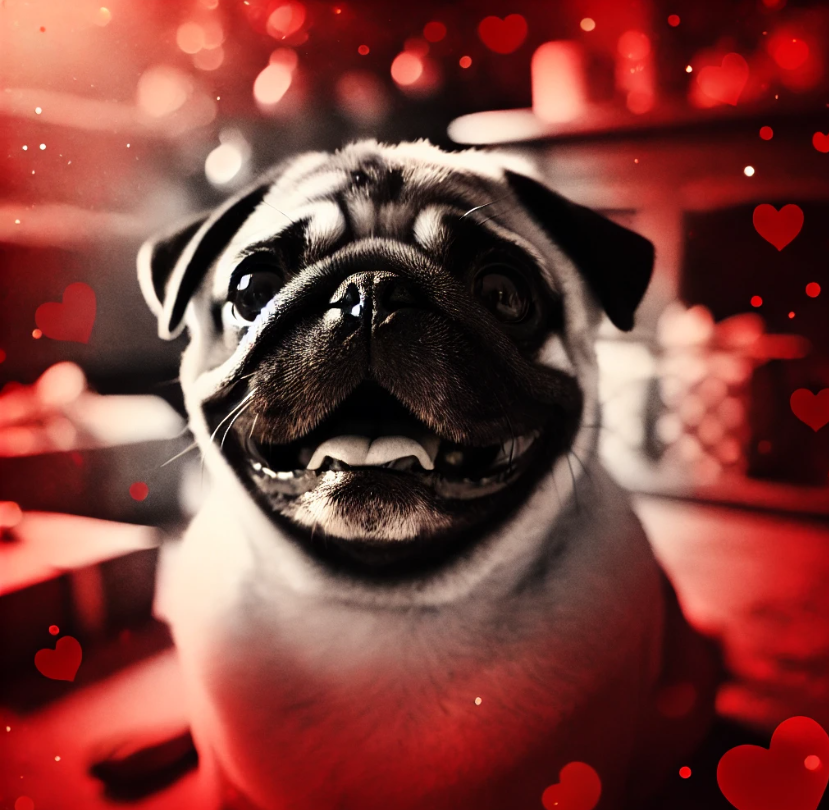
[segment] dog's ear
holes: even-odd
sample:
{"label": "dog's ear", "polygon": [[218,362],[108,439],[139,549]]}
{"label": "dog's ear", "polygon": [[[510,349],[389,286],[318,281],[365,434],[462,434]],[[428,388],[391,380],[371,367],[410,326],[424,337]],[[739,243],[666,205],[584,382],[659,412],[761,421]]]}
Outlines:
{"label": "dog's ear", "polygon": [[232,197],[213,212],[199,215],[160,235],[145,242],[140,249],[137,262],[140,287],[149,307],[158,318],[160,336],[165,339],[176,337],[182,329],[183,317],[188,303],[198,288],[211,266],[236,232],[262,200],[271,184],[265,182]]}
{"label": "dog's ear", "polygon": [[654,259],[654,247],[650,241],[591,210],[568,200],[530,177],[507,170],[505,174],[509,185],[537,222],[551,238],[576,265],[613,324],[621,330],[630,331],[634,324],[634,314],[645,293],[651,277]]}

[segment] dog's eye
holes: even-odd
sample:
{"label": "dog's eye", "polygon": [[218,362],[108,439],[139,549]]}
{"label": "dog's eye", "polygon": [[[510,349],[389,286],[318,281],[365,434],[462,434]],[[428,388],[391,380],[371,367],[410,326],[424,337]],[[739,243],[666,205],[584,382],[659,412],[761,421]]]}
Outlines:
{"label": "dog's eye", "polygon": [[497,264],[488,266],[479,272],[475,278],[473,287],[476,297],[504,324],[517,324],[523,321],[529,314],[532,302],[532,294],[526,281],[508,265]]}
{"label": "dog's eye", "polygon": [[233,306],[233,312],[241,320],[252,322],[261,311],[274,297],[282,285],[282,279],[279,274],[269,271],[261,270],[256,272],[246,273],[238,277],[233,286],[229,298]]}

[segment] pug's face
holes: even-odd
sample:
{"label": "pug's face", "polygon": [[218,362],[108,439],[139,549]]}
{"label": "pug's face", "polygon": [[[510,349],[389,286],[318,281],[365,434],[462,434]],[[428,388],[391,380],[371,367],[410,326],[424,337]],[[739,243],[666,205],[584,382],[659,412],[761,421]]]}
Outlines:
{"label": "pug's face", "polygon": [[571,451],[581,429],[596,418],[591,343],[601,304],[616,325],[627,330],[649,280],[653,255],[649,242],[586,209],[573,205],[522,173],[504,168],[504,158],[478,153],[446,154],[424,143],[387,147],[361,142],[332,155],[316,153],[299,157],[206,217],[143,247],[139,261],[143,289],[166,338],[186,324],[191,334],[182,377],[192,425],[206,455],[223,459],[264,513],[316,558],[361,570],[390,571],[437,565],[479,540],[519,508],[542,476]]}

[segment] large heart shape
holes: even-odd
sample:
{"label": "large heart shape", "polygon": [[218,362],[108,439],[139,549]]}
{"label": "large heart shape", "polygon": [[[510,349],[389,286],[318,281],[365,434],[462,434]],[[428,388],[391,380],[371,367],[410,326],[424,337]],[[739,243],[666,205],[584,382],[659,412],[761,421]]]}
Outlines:
{"label": "large heart shape", "polygon": [[511,14],[502,20],[496,16],[488,16],[481,21],[478,27],[478,34],[483,43],[491,50],[500,54],[509,54],[516,50],[523,42],[527,34],[528,28],[525,18],[518,14]]}
{"label": "large heart shape", "polygon": [[86,284],[79,282],[68,285],[64,291],[62,303],[51,302],[40,305],[35,312],[35,322],[45,336],[58,340],[87,343],[94,324],[96,312],[96,297],[94,291]]}
{"label": "large heart shape", "polygon": [[749,67],[745,59],[739,53],[729,53],[723,59],[720,66],[708,66],[703,68],[698,75],[697,80],[700,88],[705,95],[719,102],[735,106],[747,82],[749,75]]}
{"label": "large heart shape", "polygon": [[35,655],[35,666],[45,677],[55,680],[74,681],[77,672],[82,660],[82,647],[75,637],[65,636],[57,641],[55,649],[41,649]]}
{"label": "large heart shape", "polygon": [[542,793],[542,804],[546,810],[592,810],[598,802],[601,795],[601,781],[595,770],[588,764],[581,762],[571,762],[562,768],[559,775],[560,782],[550,786]]}
{"label": "large heart shape", "polygon": [[781,723],[774,732],[769,749],[751,745],[741,745],[726,752],[720,760],[717,771],[718,784],[725,798],[739,810],[816,810],[829,780],[829,736],[817,722],[807,717],[793,717]]}
{"label": "large heart shape", "polygon": [[829,133],[824,134],[818,131],[814,133],[812,140],[814,148],[820,152],[825,153],[829,153]]}
{"label": "large heart shape", "polygon": [[788,204],[782,207],[779,211],[769,204],[760,204],[753,211],[753,224],[759,235],[776,247],[780,251],[792,241],[801,231],[804,221],[804,214],[801,208],[794,204]]}
{"label": "large heart shape", "polygon": [[816,432],[829,423],[829,388],[821,390],[816,396],[809,389],[802,388],[795,391],[790,398],[790,406],[795,416],[810,427]]}

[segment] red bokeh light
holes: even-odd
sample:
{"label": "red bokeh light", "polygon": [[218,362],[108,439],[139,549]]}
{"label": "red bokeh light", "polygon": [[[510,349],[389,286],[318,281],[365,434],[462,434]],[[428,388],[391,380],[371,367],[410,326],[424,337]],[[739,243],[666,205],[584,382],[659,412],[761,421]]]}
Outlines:
{"label": "red bokeh light", "polygon": [[753,295],[750,300],[751,306],[756,308],[761,306],[763,303],[762,297],[758,295]]}
{"label": "red bokeh light", "polygon": [[420,58],[415,54],[408,52],[404,52],[397,55],[393,61],[390,69],[392,77],[397,84],[405,86],[413,84],[419,79],[423,72],[423,64]]}
{"label": "red bokeh light", "polygon": [[23,518],[23,513],[20,507],[16,502],[10,501],[0,501],[0,528],[12,528],[20,524]]}
{"label": "red bokeh light", "polygon": [[289,2],[278,7],[269,15],[266,26],[267,33],[277,39],[285,39],[298,32],[304,24],[306,17],[306,11],[304,5],[298,2]]}
{"label": "red bokeh light", "polygon": [[819,284],[815,282],[810,282],[805,286],[805,291],[808,297],[815,298],[821,293],[821,288]]}
{"label": "red bokeh light", "polygon": [[51,635],[55,635],[59,634],[60,631],[58,626],[56,625],[50,625],[48,629],[48,630]]}
{"label": "red bokeh light", "polygon": [[149,489],[146,483],[142,482],[136,482],[131,484],[129,490],[130,496],[137,501],[143,501],[148,497]]}
{"label": "red bokeh light", "polygon": [[257,102],[264,105],[272,105],[279,102],[291,85],[291,69],[283,64],[275,63],[269,65],[261,71],[254,82],[253,89],[253,95]]}
{"label": "red bokeh light", "polygon": [[423,35],[426,40],[433,43],[441,41],[445,38],[447,31],[446,25],[438,21],[431,21],[424,26]]}
{"label": "red bokeh light", "polygon": [[788,314],[788,318],[792,320],[795,316],[795,312],[794,311],[790,311]]}
{"label": "red bokeh light", "polygon": [[618,40],[617,47],[619,54],[626,58],[634,61],[638,61],[646,58],[650,54],[651,48],[650,38],[644,33],[640,31],[631,30],[622,34]]}
{"label": "red bokeh light", "polygon": [[364,44],[363,44],[358,47],[358,52],[359,54],[364,56],[369,54],[370,50],[369,46]]}
{"label": "red bokeh light", "polygon": [[691,768],[687,766],[684,766],[679,769],[679,774],[681,778],[686,779],[690,778],[692,774]]}
{"label": "red bokeh light", "polygon": [[772,127],[768,126],[764,126],[760,128],[759,133],[760,137],[764,140],[768,140],[772,139],[773,135],[773,131]]}
{"label": "red bokeh light", "polygon": [[470,67],[472,63],[472,59],[467,54],[459,59],[459,64],[461,68],[465,69]]}
{"label": "red bokeh light", "polygon": [[681,20],[680,19],[679,15],[675,14],[670,14],[667,19],[668,23],[671,27],[675,27],[679,26]]}
{"label": "red bokeh light", "polygon": [[795,70],[803,65],[809,57],[809,47],[805,41],[792,37],[784,37],[771,43],[773,58],[780,67],[786,70]]}

